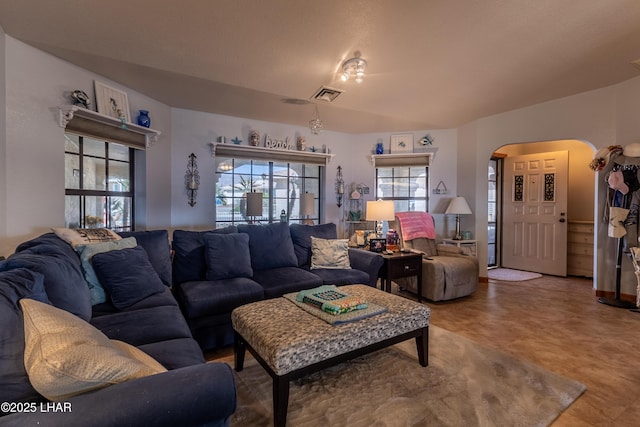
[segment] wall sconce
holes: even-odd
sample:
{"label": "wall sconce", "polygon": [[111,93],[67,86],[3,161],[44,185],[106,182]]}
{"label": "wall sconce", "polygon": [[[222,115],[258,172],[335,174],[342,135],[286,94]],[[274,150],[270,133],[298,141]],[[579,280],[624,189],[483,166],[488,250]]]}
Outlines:
{"label": "wall sconce", "polygon": [[262,217],[262,212],[263,204],[262,206],[263,196],[263,192],[247,192],[246,195],[247,204],[246,207],[246,215],[249,219],[249,223],[252,224],[258,222],[260,221],[256,221],[256,217]]}
{"label": "wall sconce", "polygon": [[188,203],[192,208],[196,203],[197,191],[199,187],[199,174],[197,166],[196,157],[194,153],[191,153],[188,158],[187,170],[185,174],[185,184],[187,191],[188,199]]}
{"label": "wall sconce", "polygon": [[313,225],[314,223],[312,219],[309,219],[309,216],[313,216],[315,212],[315,197],[314,193],[305,193],[301,195],[300,204],[300,217],[305,218],[302,220],[302,224]]}
{"label": "wall sconce", "polygon": [[340,207],[342,206],[342,202],[345,190],[344,188],[344,184],[341,165],[340,167],[339,165],[337,168],[336,180],[335,184],[336,192],[337,206]]}

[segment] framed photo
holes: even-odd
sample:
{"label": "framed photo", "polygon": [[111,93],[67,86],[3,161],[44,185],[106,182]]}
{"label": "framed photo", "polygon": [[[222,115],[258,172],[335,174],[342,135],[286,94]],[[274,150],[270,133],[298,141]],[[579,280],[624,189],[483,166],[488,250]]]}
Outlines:
{"label": "framed photo", "polygon": [[369,240],[369,245],[370,251],[374,252],[378,252],[380,253],[386,250],[386,238],[373,238]]}
{"label": "framed photo", "polygon": [[98,81],[94,81],[96,97],[97,112],[119,119],[125,116],[126,121],[130,123],[131,119],[130,110],[127,93],[111,87]]}
{"label": "framed photo", "polygon": [[413,134],[400,134],[396,135],[392,135],[390,139],[390,154],[404,153],[408,153],[413,152]]}

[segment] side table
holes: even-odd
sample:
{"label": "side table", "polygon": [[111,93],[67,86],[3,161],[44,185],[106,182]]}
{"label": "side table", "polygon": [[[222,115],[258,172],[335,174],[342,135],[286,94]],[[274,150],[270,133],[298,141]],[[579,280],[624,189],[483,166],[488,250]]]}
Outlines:
{"label": "side table", "polygon": [[422,296],[422,255],[417,253],[410,252],[410,253],[397,252],[392,255],[380,254],[383,258],[384,262],[379,272],[378,276],[381,280],[381,289],[391,293],[391,282],[396,279],[415,276],[417,278],[418,302],[421,302]]}
{"label": "side table", "polygon": [[456,246],[462,249],[464,253],[477,258],[477,240],[461,240],[447,239],[443,239],[442,242],[443,244]]}

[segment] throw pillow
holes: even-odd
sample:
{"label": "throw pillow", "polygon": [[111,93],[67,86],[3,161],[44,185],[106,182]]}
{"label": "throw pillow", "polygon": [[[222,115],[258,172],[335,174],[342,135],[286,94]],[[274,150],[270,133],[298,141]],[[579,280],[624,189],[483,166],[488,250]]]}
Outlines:
{"label": "throw pillow", "polygon": [[324,239],[311,236],[312,255],[311,258],[311,269],[351,269],[348,251],[348,239]]}
{"label": "throw pillow", "polygon": [[206,266],[207,264],[206,277],[207,280],[219,280],[240,277],[252,278],[253,274],[251,264],[251,257],[249,247],[249,237],[246,233],[226,234],[205,233],[204,238],[206,249]]}
{"label": "throw pillow", "polygon": [[95,273],[91,260],[96,254],[101,253],[128,248],[132,248],[138,245],[135,238],[130,237],[125,239],[100,243],[96,243],[88,245],[77,245],[76,250],[80,256],[84,276],[89,286],[92,305],[106,302],[106,294]]}
{"label": "throw pillow", "polygon": [[60,238],[68,243],[73,247],[83,244],[91,244],[112,241],[120,240],[121,238],[118,234],[111,230],[106,228],[84,229],[54,228],[51,230]]}
{"label": "throw pillow", "polygon": [[141,246],[100,253],[93,256],[92,265],[100,282],[109,295],[114,306],[119,309],[124,309],[150,296],[163,292],[167,289],[151,264],[145,251]]}
{"label": "throw pillow", "polygon": [[238,224],[238,232],[249,234],[249,245],[251,256],[252,269],[259,270],[284,267],[297,267],[297,260],[288,224],[279,222],[266,225],[258,225]]}
{"label": "throw pillow", "polygon": [[290,225],[290,232],[298,262],[299,267],[310,265],[311,255],[311,236],[327,239],[337,239],[337,231],[336,224],[332,223],[314,225],[294,224],[296,223]]}
{"label": "throw pillow", "polygon": [[34,300],[22,299],[20,303],[24,317],[25,345],[24,364],[31,383],[38,392],[48,399],[57,401],[114,384],[166,371],[164,367],[152,358],[136,348],[124,343],[109,339],[101,332],[88,323],[65,311]]}

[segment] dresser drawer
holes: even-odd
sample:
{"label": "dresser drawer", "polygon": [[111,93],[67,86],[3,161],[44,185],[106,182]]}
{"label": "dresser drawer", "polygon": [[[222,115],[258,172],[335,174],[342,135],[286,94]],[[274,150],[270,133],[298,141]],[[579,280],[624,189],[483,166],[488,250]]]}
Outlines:
{"label": "dresser drawer", "polygon": [[391,257],[388,261],[388,273],[389,277],[396,278],[416,276],[418,272],[422,267],[422,256],[414,256],[412,257]]}
{"label": "dresser drawer", "polygon": [[593,235],[594,231],[594,227],[592,222],[575,222],[569,221],[568,223],[568,227],[567,229],[569,233],[575,232],[578,233],[584,233]]}
{"label": "dresser drawer", "polygon": [[587,256],[591,259],[593,254],[593,245],[591,244],[584,243],[568,242],[567,249],[568,254],[573,254]]}

